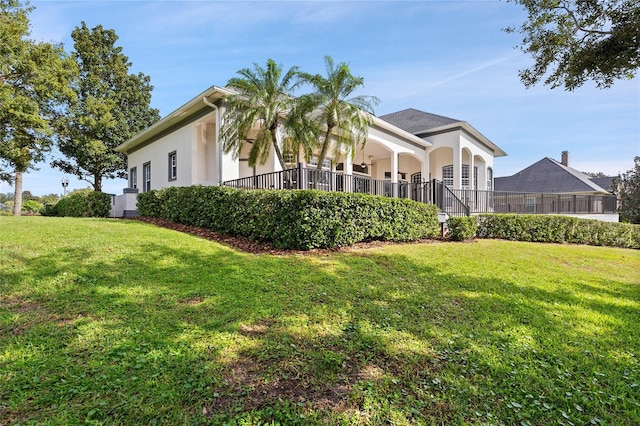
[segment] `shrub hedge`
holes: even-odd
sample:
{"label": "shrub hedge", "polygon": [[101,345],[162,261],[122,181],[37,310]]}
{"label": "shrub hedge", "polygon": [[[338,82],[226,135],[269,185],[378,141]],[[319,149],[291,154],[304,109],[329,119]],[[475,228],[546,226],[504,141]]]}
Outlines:
{"label": "shrub hedge", "polygon": [[626,223],[607,222],[557,215],[496,214],[485,214],[477,216],[478,229],[477,236],[481,238],[489,238],[537,242],[586,244],[590,245],[640,249],[640,226]]}
{"label": "shrub hedge", "polygon": [[476,218],[472,216],[468,217],[451,217],[447,219],[448,234],[450,239],[456,241],[462,241],[471,239],[476,236],[478,228]]}
{"label": "shrub hedge", "polygon": [[28,200],[23,203],[22,208],[22,212],[31,213],[39,213],[42,209],[44,206],[40,203],[34,200]]}
{"label": "shrub hedge", "polygon": [[267,242],[279,248],[300,249],[327,248],[345,246],[369,240],[409,241],[425,238],[435,238],[438,234],[437,207],[404,199],[398,199],[359,194],[305,190],[286,191],[270,190],[247,190],[207,186],[192,186],[188,187],[172,187],[138,194],[137,212],[143,216],[163,218],[174,222],[207,228],[223,234],[244,236],[256,241]]}
{"label": "shrub hedge", "polygon": [[41,215],[50,216],[92,217],[108,217],[111,209],[111,196],[105,193],[88,190],[84,191],[77,191],[59,200],[55,205],[49,204],[41,211]]}
{"label": "shrub hedge", "polygon": [[58,216],[57,202],[53,203],[46,203],[40,211],[41,216]]}

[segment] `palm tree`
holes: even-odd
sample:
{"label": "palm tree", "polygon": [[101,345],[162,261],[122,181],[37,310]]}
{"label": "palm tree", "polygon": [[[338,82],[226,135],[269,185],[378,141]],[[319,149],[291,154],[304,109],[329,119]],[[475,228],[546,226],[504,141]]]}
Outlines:
{"label": "palm tree", "polygon": [[266,69],[255,63],[253,69],[245,68],[238,71],[239,76],[229,80],[227,86],[238,93],[228,98],[220,135],[223,143],[223,148],[226,153],[233,152],[237,157],[247,141],[252,142],[248,160],[249,167],[267,162],[272,146],[283,170],[286,168],[282,150],[282,140],[284,135],[294,140],[297,147],[317,142],[317,136],[302,109],[297,107],[296,101],[292,94],[301,82],[299,68],[294,66],[284,73],[281,65],[276,64],[274,60],[267,59]]}
{"label": "palm tree", "polygon": [[363,78],[352,75],[347,63],[339,63],[336,67],[331,56],[325,56],[326,76],[301,73],[302,80],[314,86],[315,92],[301,97],[299,102],[309,109],[309,105],[313,105],[316,125],[324,135],[320,145],[321,149],[317,161],[317,168],[321,169],[329,148],[333,140],[334,157],[337,157],[342,147],[353,155],[357,146],[364,146],[369,128],[372,124],[373,107],[379,103],[379,98],[372,96],[366,96],[362,95],[349,98],[356,89],[364,86]]}

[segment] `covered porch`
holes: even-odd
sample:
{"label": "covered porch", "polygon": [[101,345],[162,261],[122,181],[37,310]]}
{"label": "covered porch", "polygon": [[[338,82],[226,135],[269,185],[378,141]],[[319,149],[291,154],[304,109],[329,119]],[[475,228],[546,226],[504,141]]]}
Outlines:
{"label": "covered porch", "polygon": [[296,167],[281,171],[256,175],[223,182],[222,185],[241,189],[285,189],[289,190],[304,189],[359,193],[406,199],[437,205],[441,211],[451,216],[465,216],[484,213],[516,213],[582,215],[615,215],[616,207],[616,196],[596,195],[538,194],[467,189],[453,189],[438,179],[412,181],[399,179],[394,182],[388,179],[377,179],[365,173],[356,172],[349,174],[342,171],[321,170],[299,163]]}

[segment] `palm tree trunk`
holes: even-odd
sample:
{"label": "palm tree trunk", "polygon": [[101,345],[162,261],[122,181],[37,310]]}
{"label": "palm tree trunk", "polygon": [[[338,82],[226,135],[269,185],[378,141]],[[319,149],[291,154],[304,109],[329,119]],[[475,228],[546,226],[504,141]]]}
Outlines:
{"label": "palm tree trunk", "polygon": [[330,142],[330,137],[333,127],[328,127],[324,137],[324,139],[320,153],[318,156],[317,161],[317,169],[320,170],[322,169],[322,165],[327,153]]}
{"label": "palm tree trunk", "polygon": [[15,175],[15,180],[14,188],[15,190],[14,195],[13,216],[21,216],[22,202],[22,190],[23,176],[21,171],[16,170]]}
{"label": "palm tree trunk", "polygon": [[279,146],[276,133],[276,128],[271,128],[270,131],[272,140],[272,144],[276,153],[276,155],[280,163],[281,167],[283,171],[286,170],[286,167],[282,153]]}

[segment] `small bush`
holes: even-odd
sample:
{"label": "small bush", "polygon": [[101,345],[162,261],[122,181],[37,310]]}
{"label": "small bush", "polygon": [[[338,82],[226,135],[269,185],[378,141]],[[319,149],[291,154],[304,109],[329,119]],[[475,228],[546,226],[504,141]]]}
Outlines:
{"label": "small bush", "polygon": [[462,241],[471,239],[475,237],[478,229],[476,218],[473,216],[468,217],[450,217],[447,221],[448,234],[451,240],[458,241]]}
{"label": "small bush", "polygon": [[108,217],[111,209],[111,196],[105,193],[88,190],[74,192],[63,198],[53,207],[48,211],[55,212],[57,216],[86,217]]}
{"label": "small bush", "polygon": [[138,197],[137,211],[140,215],[167,219],[175,222],[208,228],[220,233],[248,237],[256,241],[264,241],[280,248],[303,249],[339,247],[370,240],[409,241],[425,238],[434,238],[438,233],[437,210],[435,206],[403,199],[398,199],[359,194],[305,190],[288,191],[268,190],[244,190],[222,187],[192,186],[188,187],[173,187],[141,193]]}
{"label": "small bush", "polygon": [[640,226],[631,224],[610,222],[556,215],[497,214],[483,214],[478,217],[477,237],[536,242],[586,244],[590,245],[640,249]]}
{"label": "small bush", "polygon": [[28,200],[23,203],[22,208],[22,212],[29,213],[39,213],[43,206],[42,204],[34,200]]}

